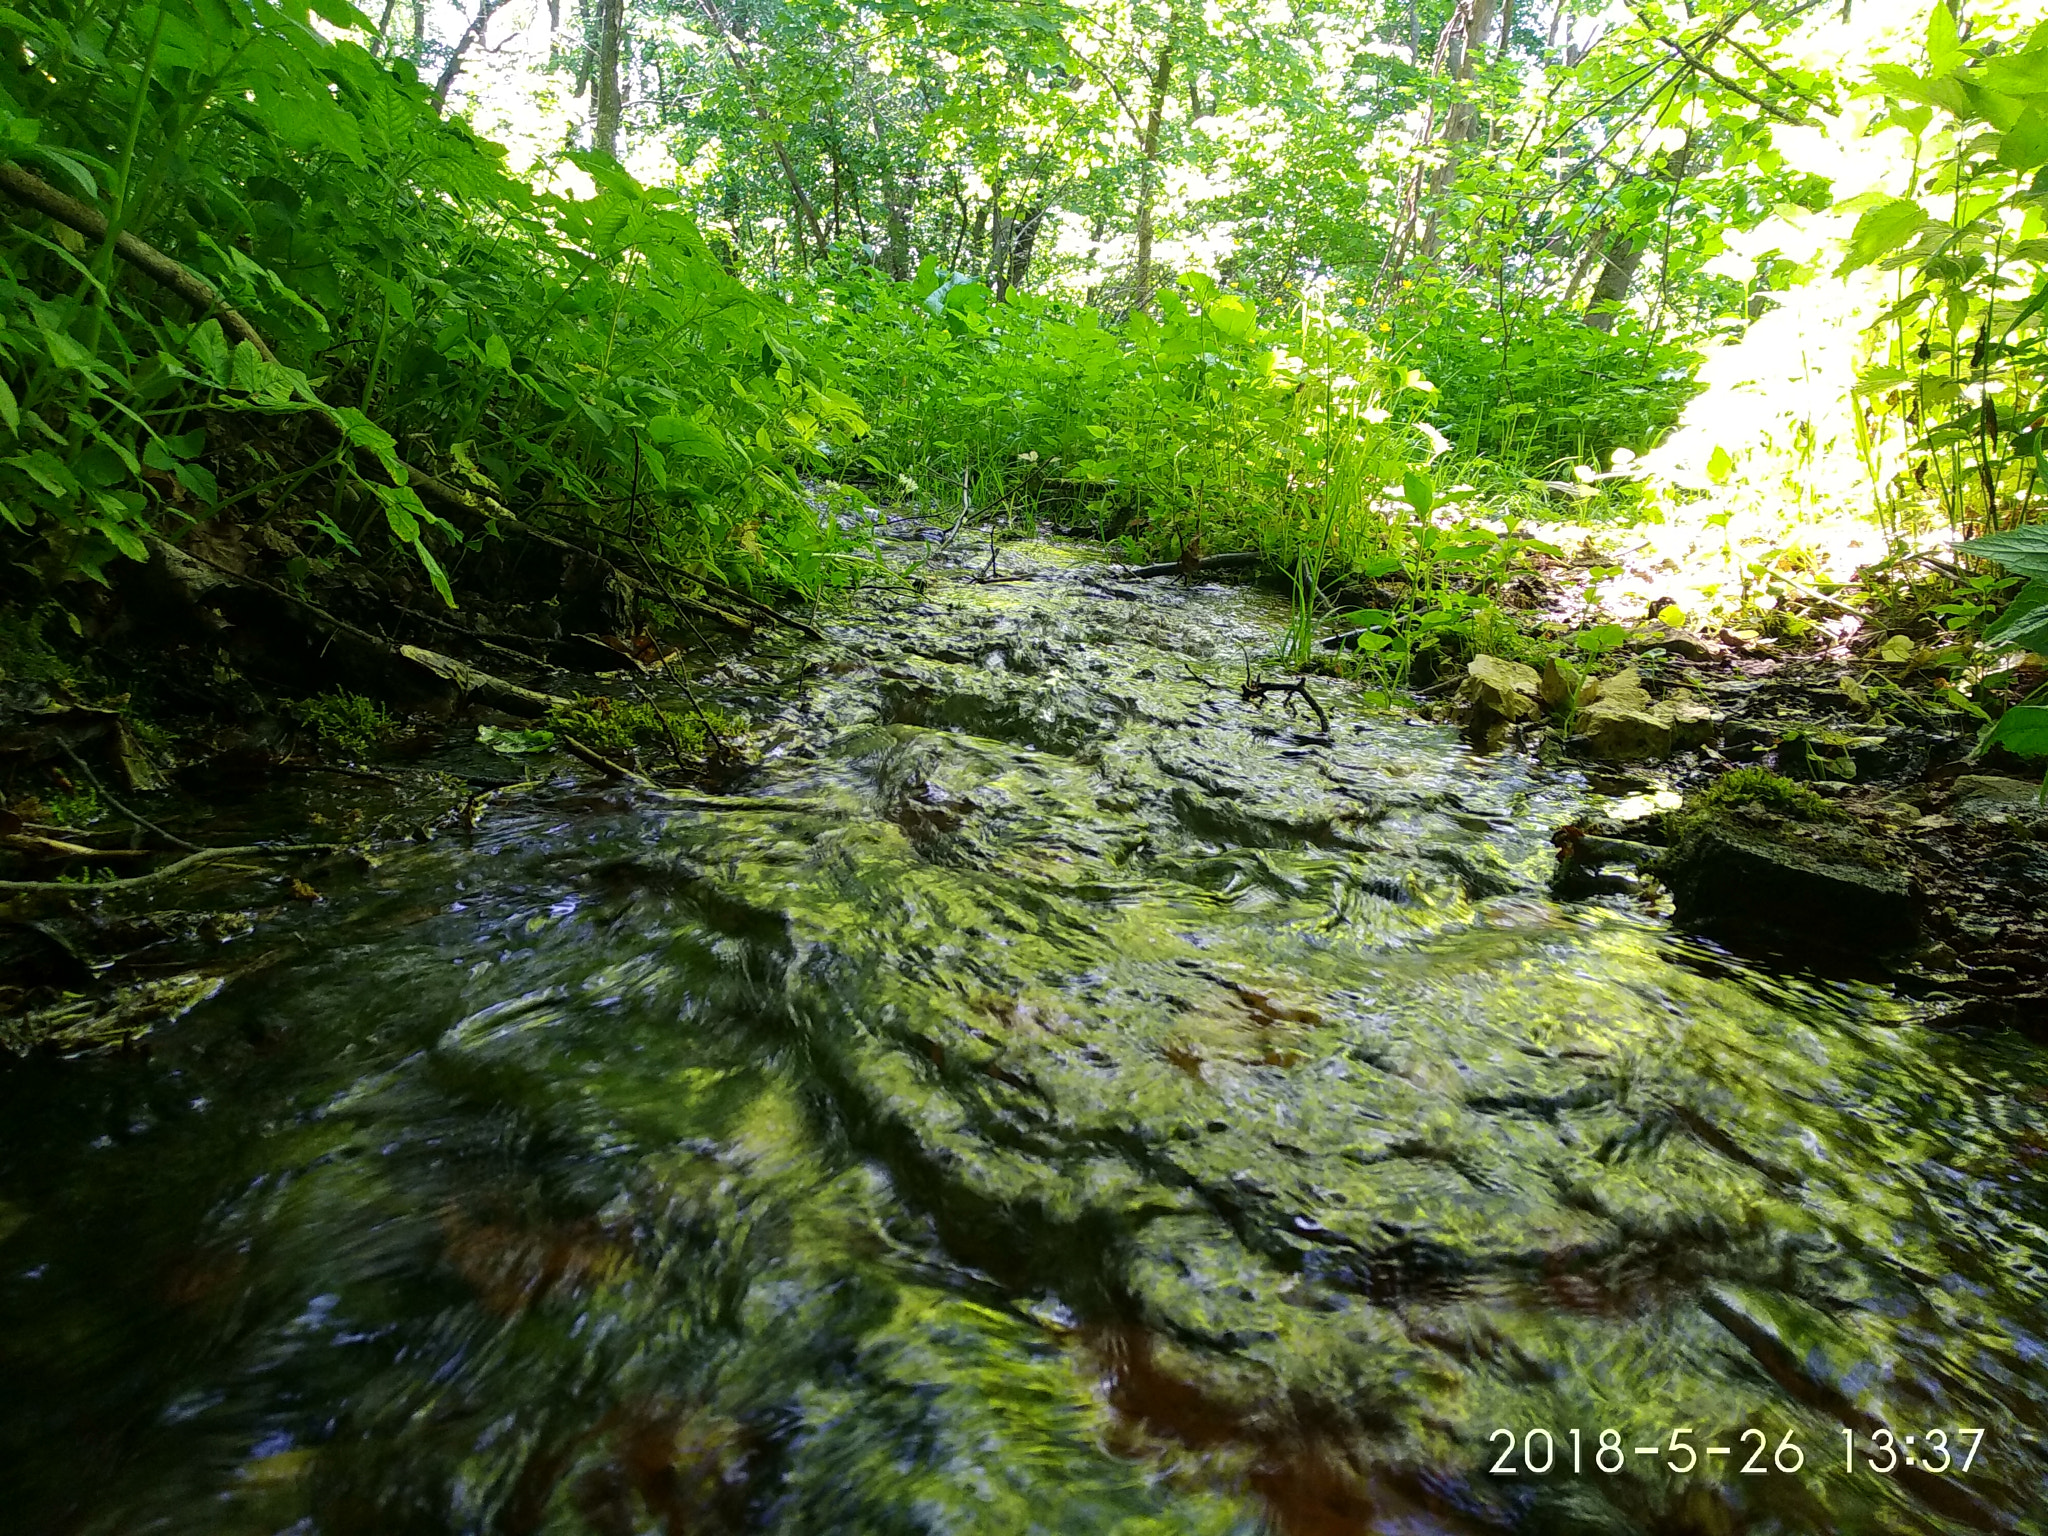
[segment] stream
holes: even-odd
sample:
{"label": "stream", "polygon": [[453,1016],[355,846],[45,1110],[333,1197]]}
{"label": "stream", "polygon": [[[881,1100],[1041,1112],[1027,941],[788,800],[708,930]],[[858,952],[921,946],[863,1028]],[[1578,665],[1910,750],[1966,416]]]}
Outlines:
{"label": "stream", "polygon": [[2016,1037],[1934,1032],[1882,987],[1758,969],[1621,900],[1561,905],[1548,897],[1549,831],[1602,801],[1577,773],[1469,751],[1449,728],[1358,709],[1341,683],[1313,683],[1331,721],[1238,688],[1286,624],[1284,602],[1250,587],[1121,580],[1088,549],[1053,541],[1004,547],[1000,582],[976,585],[977,554],[925,589],[870,592],[816,646],[740,659],[716,686],[760,725],[746,808],[573,779],[497,801],[473,831],[392,846],[238,935],[191,943],[226,984],[135,1050],[0,1072],[0,1529],[30,1533],[507,1533],[1668,1533],[2048,1531],[2048,1053]]}

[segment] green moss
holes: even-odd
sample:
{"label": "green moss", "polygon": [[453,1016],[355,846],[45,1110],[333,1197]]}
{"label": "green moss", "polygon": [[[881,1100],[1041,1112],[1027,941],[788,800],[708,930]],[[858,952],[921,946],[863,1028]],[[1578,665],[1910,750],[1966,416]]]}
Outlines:
{"label": "green moss", "polygon": [[1758,767],[1745,767],[1728,772],[1690,800],[1675,820],[1682,826],[1693,823],[1712,813],[1742,805],[1754,805],[1775,816],[1806,823],[1840,822],[1844,819],[1842,813],[1811,789]]}
{"label": "green moss", "polygon": [[80,828],[89,827],[106,813],[98,793],[90,787],[78,787],[70,790],[43,794],[38,799],[47,821],[58,826]]}
{"label": "green moss", "polygon": [[685,756],[703,755],[714,747],[713,732],[721,739],[730,739],[744,728],[743,720],[708,705],[709,723],[695,710],[666,710],[645,702],[619,702],[605,696],[580,700],[576,707],[552,709],[547,718],[548,727],[573,737],[601,755],[616,759],[630,756],[642,749],[669,750],[671,737]]}
{"label": "green moss", "polygon": [[397,724],[393,717],[376,701],[340,689],[326,694],[287,705],[287,710],[328,745],[351,755],[363,755],[396,732]]}

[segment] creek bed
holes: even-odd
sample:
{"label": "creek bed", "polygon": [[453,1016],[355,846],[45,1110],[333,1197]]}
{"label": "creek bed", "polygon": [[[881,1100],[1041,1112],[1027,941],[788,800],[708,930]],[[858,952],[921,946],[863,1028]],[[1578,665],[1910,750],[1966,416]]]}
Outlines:
{"label": "creek bed", "polygon": [[1881,988],[1761,971],[1625,904],[1552,902],[1548,831],[1597,801],[1579,780],[1318,690],[1331,724],[1238,691],[1287,618],[1273,597],[1239,587],[1122,581],[1078,547],[1007,547],[1001,581],[874,597],[797,658],[757,662],[735,695],[767,726],[755,810],[584,784],[505,799],[471,832],[398,848],[221,943],[261,951],[137,1053],[19,1064],[0,1075],[0,1445],[11,1529],[53,1533],[1198,1532],[2023,1531],[2048,1503],[2048,1058],[2016,1036],[1937,1033]]}

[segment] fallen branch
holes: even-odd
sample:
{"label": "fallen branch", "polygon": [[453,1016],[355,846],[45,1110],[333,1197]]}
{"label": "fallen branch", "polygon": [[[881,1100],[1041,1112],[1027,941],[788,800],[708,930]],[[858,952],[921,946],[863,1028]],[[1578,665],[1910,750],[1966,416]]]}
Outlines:
{"label": "fallen branch", "polygon": [[1263,557],[1255,552],[1238,552],[1206,557],[1192,561],[1173,561],[1139,567],[1118,569],[1117,575],[1126,578],[1152,578],[1176,575],[1189,575],[1217,570],[1241,569],[1256,567]]}
{"label": "fallen branch", "polygon": [[1321,732],[1327,736],[1329,729],[1329,720],[1321,705],[1315,700],[1304,679],[1282,682],[1257,681],[1248,676],[1240,691],[1246,701],[1261,705],[1266,697],[1276,695],[1299,698],[1307,703],[1318,719]]}
{"label": "fallen branch", "polygon": [[77,754],[68,743],[60,742],[60,748],[101,797],[119,813],[129,818],[139,826],[155,833],[175,847],[189,851],[199,851],[199,846],[176,836],[158,824],[143,817],[117,799],[103,786],[87,764]]}
{"label": "fallen branch", "polygon": [[262,845],[201,849],[159,870],[143,875],[99,881],[0,881],[0,892],[102,892],[138,888],[170,878],[190,868],[226,857],[292,855],[335,852],[342,844],[324,844]]}
{"label": "fallen branch", "polygon": [[564,748],[586,763],[599,769],[612,778],[651,788],[657,787],[647,776],[608,759],[570,734],[558,732],[558,740]]}

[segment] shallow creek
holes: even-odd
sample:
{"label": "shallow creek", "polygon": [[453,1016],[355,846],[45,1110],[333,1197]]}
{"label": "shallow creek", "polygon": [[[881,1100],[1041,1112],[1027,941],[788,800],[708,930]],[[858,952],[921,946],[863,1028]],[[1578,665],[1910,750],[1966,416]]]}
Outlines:
{"label": "shallow creek", "polygon": [[589,785],[506,799],[472,833],[401,848],[221,948],[262,954],[138,1053],[10,1067],[0,1077],[0,1528],[38,1533],[1223,1532],[1821,1532],[2048,1529],[2048,1057],[2016,1040],[1936,1034],[1877,988],[1764,973],[1626,907],[1548,900],[1549,831],[1597,800],[1580,781],[1319,691],[1332,722],[1239,696],[1246,655],[1270,652],[1285,611],[1252,589],[1119,580],[1077,548],[1006,548],[1003,581],[873,597],[801,655],[754,662],[727,694],[767,724],[749,810]]}

